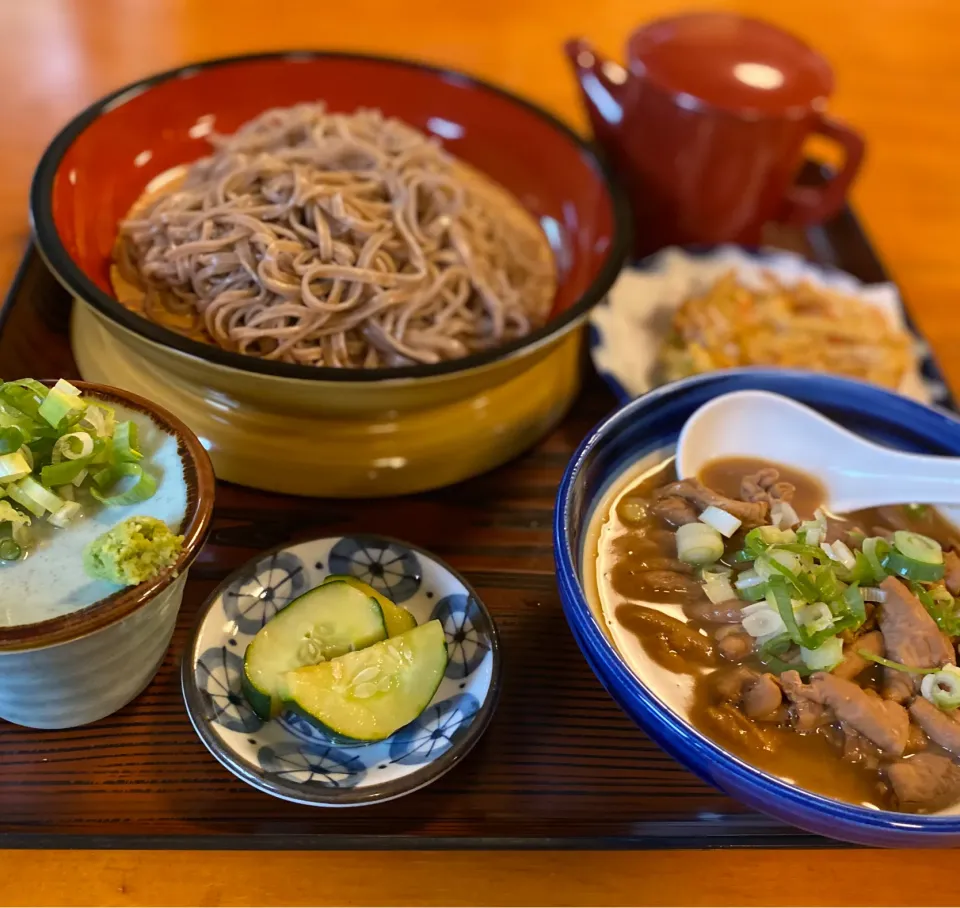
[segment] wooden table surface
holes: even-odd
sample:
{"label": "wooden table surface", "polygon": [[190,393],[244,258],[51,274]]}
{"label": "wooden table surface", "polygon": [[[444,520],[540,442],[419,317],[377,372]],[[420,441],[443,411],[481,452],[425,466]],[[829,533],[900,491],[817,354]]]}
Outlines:
{"label": "wooden table surface", "polygon": [[[627,32],[642,20],[681,8],[660,0],[488,0],[478,3],[431,0],[352,0],[340,3],[287,0],[5,0],[0,5],[0,285],[7,286],[27,242],[26,198],[33,167],[48,140],[74,113],[101,95],[135,78],[192,60],[256,50],[319,47],[403,54],[466,70],[520,92],[582,127],[575,87],[559,49],[564,38],[583,33],[609,54],[618,56]],[[0,904],[244,904],[783,904],[956,904],[953,875],[942,873],[944,855],[918,852],[745,850],[708,852],[518,853],[324,853],[278,854],[134,852],[0,852]],[[695,6],[759,14],[784,26],[818,46],[836,66],[838,87],[832,111],[860,127],[870,143],[866,167],[853,199],[909,301],[921,331],[930,338],[955,391],[960,391],[960,359],[951,355],[960,335],[960,255],[960,174],[956,151],[960,144],[960,57],[955,53],[960,7],[954,0],[750,0],[700,1]]]}

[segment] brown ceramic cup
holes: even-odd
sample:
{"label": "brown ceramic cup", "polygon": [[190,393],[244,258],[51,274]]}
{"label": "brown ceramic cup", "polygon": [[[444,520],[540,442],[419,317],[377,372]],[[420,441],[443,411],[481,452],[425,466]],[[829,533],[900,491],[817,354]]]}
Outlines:
{"label": "brown ceramic cup", "polygon": [[[765,22],[719,12],[665,18],[638,29],[627,43],[628,68],[601,58],[583,39],[571,40],[564,48],[576,71],[597,143],[604,149],[628,192],[634,213],[636,254],[642,255],[671,244],[731,242],[756,245],[766,222],[806,225],[822,222],[838,212],[864,155],[864,141],[849,127],[824,112],[835,81],[828,62],[800,40]],[[844,163],[830,180],[818,187],[800,187],[796,182],[807,139],[815,134],[826,136],[844,149]]]}

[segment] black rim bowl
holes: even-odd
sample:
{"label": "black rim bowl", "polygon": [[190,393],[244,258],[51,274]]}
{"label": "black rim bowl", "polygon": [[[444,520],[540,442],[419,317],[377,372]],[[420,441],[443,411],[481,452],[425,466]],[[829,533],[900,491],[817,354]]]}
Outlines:
{"label": "black rim bowl", "polygon": [[[69,122],[50,144],[40,159],[32,181],[29,199],[30,218],[38,251],[54,275],[73,295],[89,303],[104,316],[141,337],[199,359],[246,372],[282,377],[318,381],[363,382],[437,377],[489,365],[539,345],[560,334],[604,297],[623,267],[630,246],[631,222],[627,202],[611,171],[593,145],[548,111],[500,87],[457,71],[402,58],[379,55],[320,51],[289,51],[218,58],[171,69],[128,84],[98,100]],[[110,109],[117,99],[129,92],[138,92],[191,71],[248,61],[302,57],[337,58],[381,63],[424,70],[485,92],[496,94],[536,115],[577,146],[599,174],[610,200],[613,218],[612,241],[602,268],[580,299],[541,328],[503,346],[458,359],[433,364],[374,369],[346,369],[275,362],[230,351],[190,339],[135,314],[92,283],[72,259],[57,234],[52,211],[52,185],[63,155],[87,126]]]}

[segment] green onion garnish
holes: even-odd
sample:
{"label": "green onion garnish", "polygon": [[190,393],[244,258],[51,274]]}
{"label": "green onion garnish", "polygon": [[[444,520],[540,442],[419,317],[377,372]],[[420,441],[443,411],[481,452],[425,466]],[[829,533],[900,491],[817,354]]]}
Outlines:
{"label": "green onion garnish", "polygon": [[[99,501],[108,506],[128,505],[140,502],[152,497],[157,487],[156,480],[136,463],[122,463],[98,473],[94,476],[94,484],[89,491]],[[99,489],[112,490],[127,477],[136,480],[121,491],[116,491],[112,494],[107,494]]]}
{"label": "green onion garnish", "polygon": [[142,456],[138,449],[138,434],[137,425],[131,421],[117,422],[113,437],[113,457],[116,463],[135,462],[140,460]]}
{"label": "green onion garnish", "polygon": [[865,659],[895,670],[910,674],[921,675],[934,674],[941,670],[937,668],[931,668],[927,669],[908,666],[903,664],[872,653],[864,649],[857,649],[858,654]]}
{"label": "green onion garnish", "polygon": [[83,513],[85,493],[108,507],[138,503],[151,497],[157,489],[157,480],[140,466],[143,455],[139,449],[137,423],[131,420],[117,422],[113,409],[97,400],[84,399],[79,389],[62,379],[49,389],[32,378],[0,383],[0,560],[16,560],[23,556],[29,537],[30,514],[60,528],[66,526]]}
{"label": "green onion garnish", "polygon": [[843,592],[843,601],[850,613],[857,621],[856,627],[866,621],[866,612],[864,599],[857,584],[853,583]]}
{"label": "green onion garnish", "polygon": [[20,450],[26,440],[22,431],[17,426],[11,426],[0,428],[0,455],[10,454]]}

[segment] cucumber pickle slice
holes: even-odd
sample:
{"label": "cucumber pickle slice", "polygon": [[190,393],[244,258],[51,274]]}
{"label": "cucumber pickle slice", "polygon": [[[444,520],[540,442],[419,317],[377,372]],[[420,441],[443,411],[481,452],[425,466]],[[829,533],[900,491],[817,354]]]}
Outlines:
{"label": "cucumber pickle slice", "polygon": [[278,715],[282,708],[280,692],[286,674],[303,666],[313,665],[371,645],[387,638],[387,629],[384,614],[377,600],[345,582],[329,582],[307,592],[278,612],[257,634],[246,650],[244,661],[243,690],[252,708],[263,720]]}

